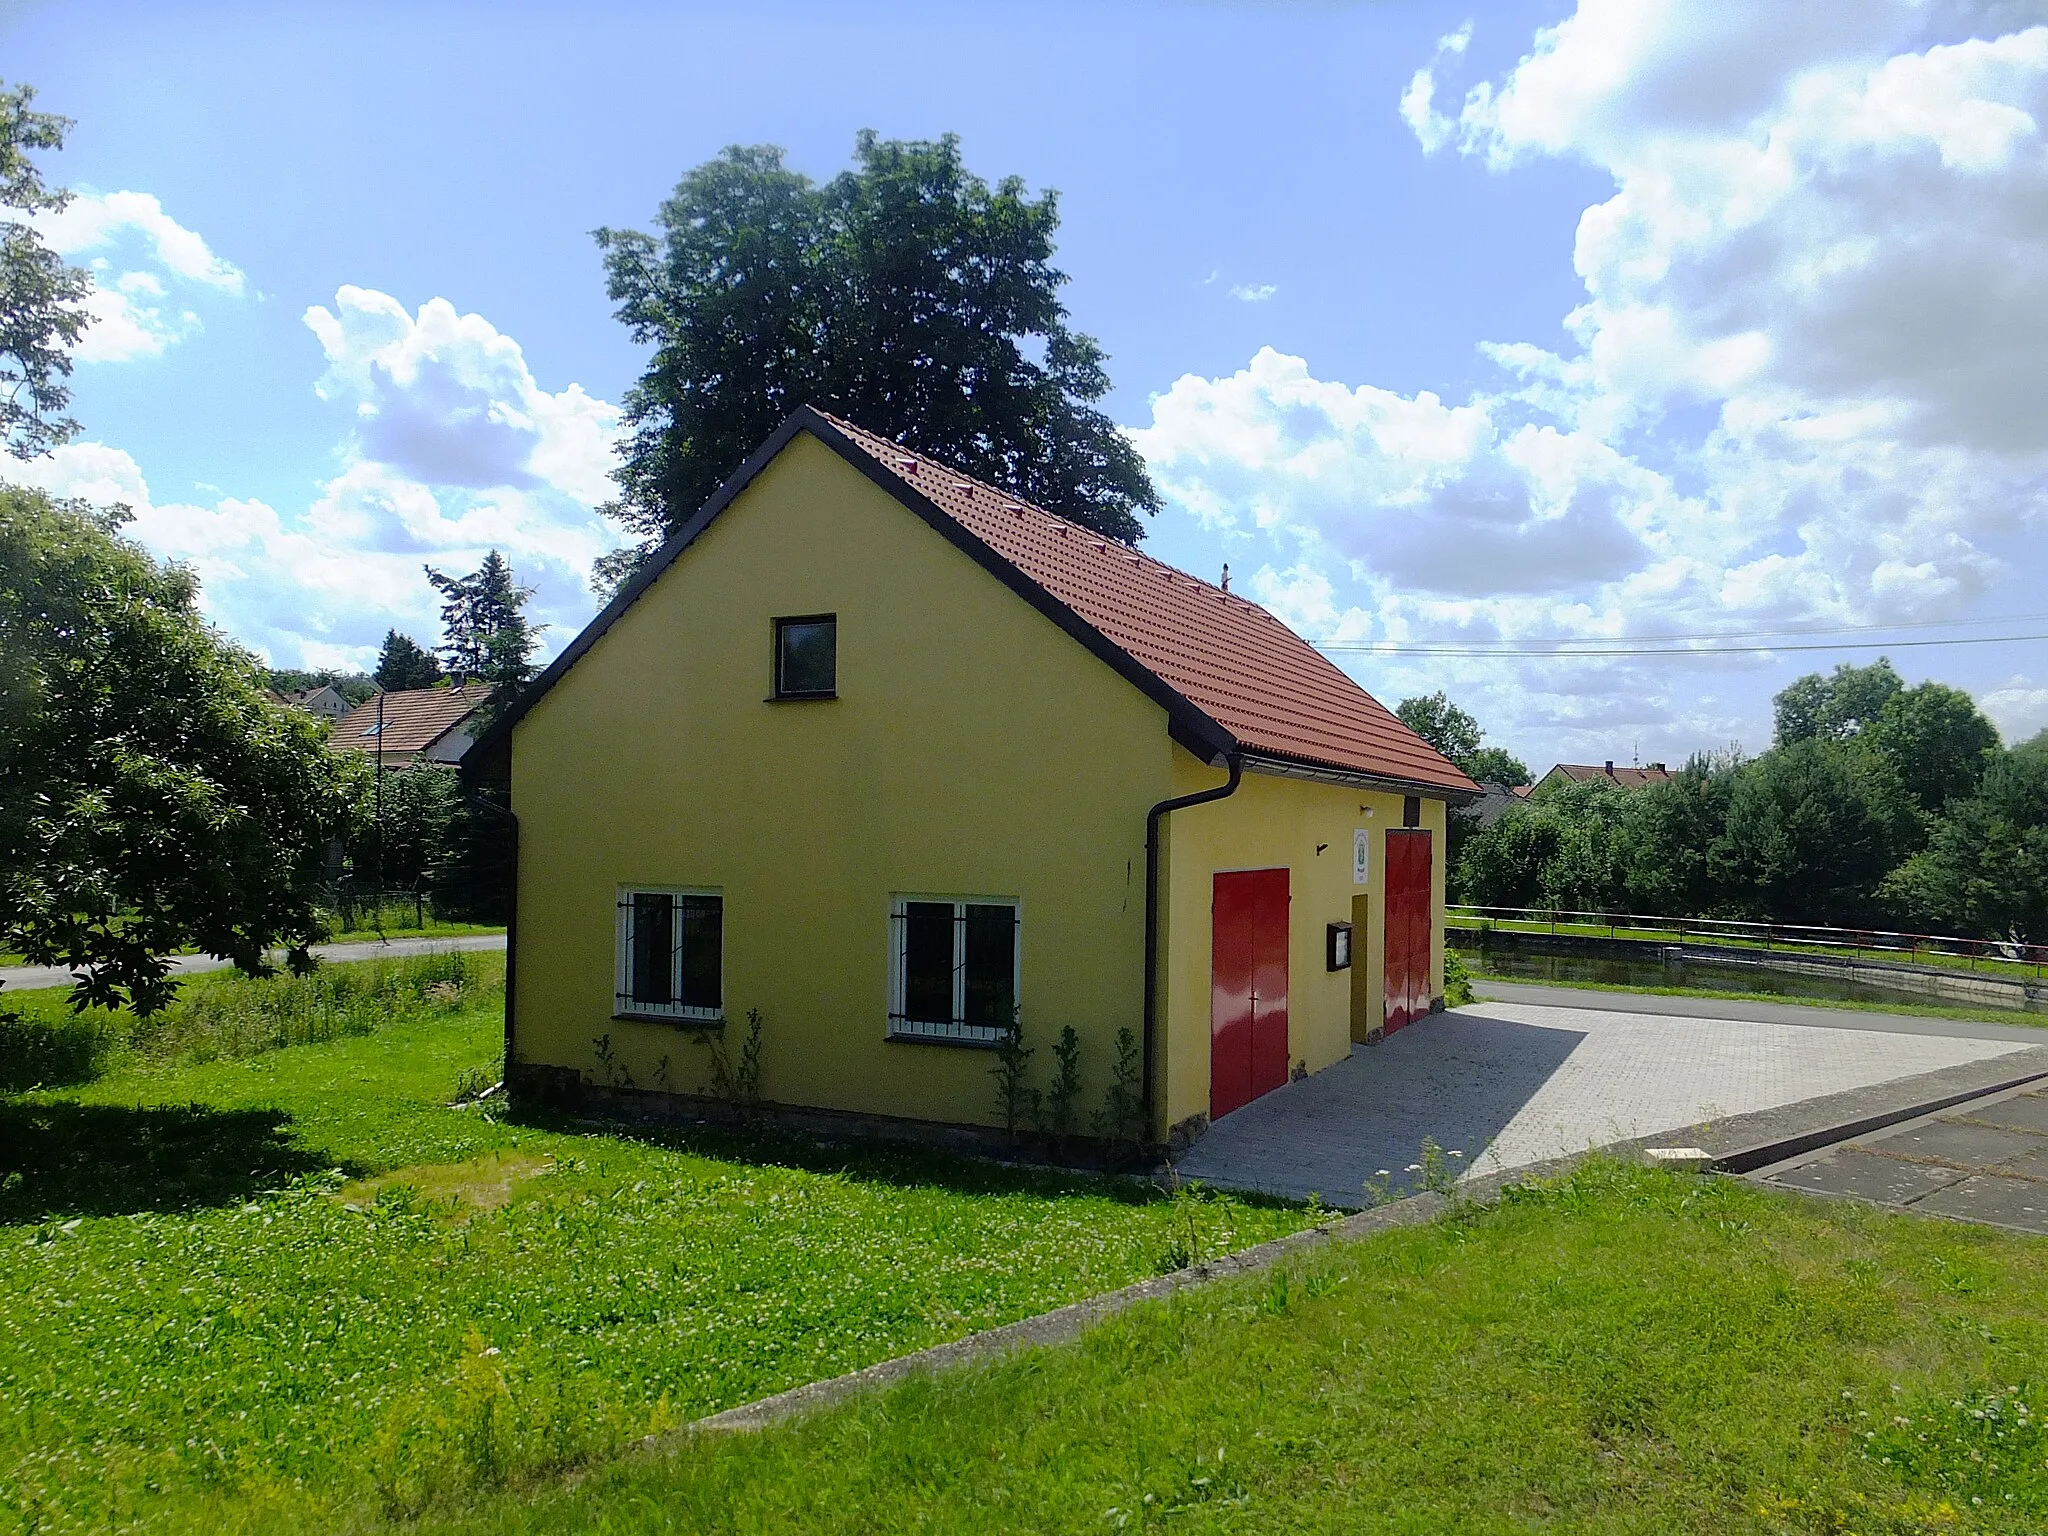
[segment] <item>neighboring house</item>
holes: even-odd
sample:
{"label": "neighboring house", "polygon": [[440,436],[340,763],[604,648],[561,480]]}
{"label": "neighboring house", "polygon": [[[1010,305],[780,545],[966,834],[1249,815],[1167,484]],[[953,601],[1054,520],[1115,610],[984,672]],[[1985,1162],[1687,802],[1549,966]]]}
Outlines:
{"label": "neighboring house", "polygon": [[315,688],[289,693],[272,695],[284,703],[329,721],[339,720],[349,713],[350,706],[342,694],[331,685],[322,685]]}
{"label": "neighboring house", "polygon": [[1482,828],[1492,825],[1510,808],[1525,802],[1530,792],[1530,786],[1511,786],[1495,782],[1481,783],[1479,798],[1464,808],[1463,814],[1473,826]]}
{"label": "neighboring house", "polygon": [[1064,1026],[1080,1038],[1080,1126],[1105,1103],[1122,1029],[1137,1047],[1147,1139],[1185,1141],[1218,1116],[1433,1010],[1441,995],[1445,806],[1477,795],[1471,781],[1263,608],[809,407],[797,410],[479,741],[464,775],[509,780],[519,848],[506,1073],[514,1097],[641,1101],[708,1090],[713,1031],[735,1062],[753,1009],[763,1016],[759,1094],[771,1106],[844,1125],[999,1126],[990,1055],[1017,1022],[1043,1088]]}
{"label": "neighboring house", "polygon": [[329,743],[332,748],[377,755],[385,767],[400,767],[416,762],[460,764],[474,740],[473,717],[493,692],[488,684],[469,684],[462,686],[388,692],[372,696],[337,720],[330,732]]}
{"label": "neighboring house", "polygon": [[1669,781],[1673,776],[1662,762],[1640,767],[1617,767],[1613,760],[1600,765],[1557,764],[1537,781],[1532,791],[1516,791],[1523,794],[1562,786],[1568,784],[1604,780],[1623,788],[1639,788],[1651,783]]}

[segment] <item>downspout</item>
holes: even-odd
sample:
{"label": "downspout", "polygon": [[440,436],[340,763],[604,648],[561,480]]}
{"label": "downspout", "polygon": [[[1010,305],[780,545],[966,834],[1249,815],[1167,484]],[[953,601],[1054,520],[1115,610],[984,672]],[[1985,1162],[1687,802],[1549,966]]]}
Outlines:
{"label": "downspout", "polygon": [[1156,1099],[1154,1082],[1155,1074],[1158,999],[1159,928],[1159,870],[1160,832],[1165,816],[1175,811],[1227,798],[1240,786],[1243,764],[1240,751],[1227,755],[1228,782],[1218,787],[1159,802],[1150,808],[1147,820],[1146,855],[1145,958],[1143,1005],[1142,1099],[1147,1135],[1152,1131]]}

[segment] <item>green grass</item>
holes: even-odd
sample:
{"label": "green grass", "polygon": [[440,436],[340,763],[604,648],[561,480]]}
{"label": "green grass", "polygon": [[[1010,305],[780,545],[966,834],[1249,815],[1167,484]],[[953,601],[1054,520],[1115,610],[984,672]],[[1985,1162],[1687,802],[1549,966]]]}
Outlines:
{"label": "green grass", "polygon": [[2033,1028],[2048,1028],[2048,1015],[2028,1010],[1958,1008],[1905,1002],[1881,1002],[1819,998],[1773,993],[1681,987],[1660,987],[1522,976],[1485,969],[1477,952],[1462,952],[1471,979],[1574,991],[1590,991],[1759,1002],[1807,1007],[2001,1024]]}
{"label": "green grass", "polygon": [[[1719,934],[1687,931],[1682,940],[1688,946],[1717,947],[1798,957],[1815,956],[1962,971],[2015,980],[2038,979],[2048,972],[2048,964],[2036,961],[2017,962],[1986,956],[1957,955],[1931,950],[1876,950],[1808,943],[1769,942]],[[1551,922],[1542,920],[1479,918],[1451,913],[1445,918],[1448,930],[1477,935],[1491,930],[1509,933],[1572,935],[1668,943],[1680,942],[1677,931],[1667,928],[1640,928],[1599,923]]]}
{"label": "green grass", "polygon": [[[0,1530],[319,1529],[362,1514],[398,1517],[506,1481],[543,1479],[703,1413],[1088,1296],[1155,1272],[1176,1241],[1176,1211],[1146,1187],[887,1148],[838,1149],[706,1130],[661,1141],[561,1125],[514,1125],[446,1101],[493,1074],[501,1027],[489,956],[469,956],[453,994],[427,972],[455,957],[332,968],[315,985],[215,979],[188,989],[183,1022],[149,1030],[114,1021],[82,1056],[104,1076],[0,1101]],[[1312,1219],[1303,1209],[1211,1199],[1198,1207],[1204,1241],[1216,1249],[1259,1241]],[[327,1039],[261,1050],[323,1029]]]}
{"label": "green grass", "polygon": [[1737,1182],[1597,1163],[1489,1209],[1324,1250],[1277,1273],[1199,1290],[1116,1318],[1072,1346],[909,1384],[759,1436],[676,1441],[567,1485],[518,1487],[414,1527],[432,1533],[976,1532],[1713,1533],[2018,1533],[2048,1529],[2048,1242],[1771,1193]]}

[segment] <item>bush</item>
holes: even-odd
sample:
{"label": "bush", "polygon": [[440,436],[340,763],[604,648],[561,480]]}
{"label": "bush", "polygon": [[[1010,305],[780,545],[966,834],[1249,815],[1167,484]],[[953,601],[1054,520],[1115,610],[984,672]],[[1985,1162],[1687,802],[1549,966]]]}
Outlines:
{"label": "bush", "polygon": [[1471,974],[1461,954],[1453,950],[1446,949],[1444,957],[1444,1000],[1447,1007],[1458,1007],[1474,1002],[1474,995]]}

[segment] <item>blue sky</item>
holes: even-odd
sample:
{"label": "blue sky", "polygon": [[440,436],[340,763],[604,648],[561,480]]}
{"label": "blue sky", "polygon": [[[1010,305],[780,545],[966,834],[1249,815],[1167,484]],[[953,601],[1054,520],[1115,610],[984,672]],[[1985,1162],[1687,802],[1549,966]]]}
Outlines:
{"label": "blue sky", "polygon": [[[433,637],[422,561],[461,567],[495,543],[537,584],[552,647],[587,618],[614,408],[641,361],[605,302],[591,228],[642,225],[681,172],[732,142],[775,142],[818,178],[842,168],[858,128],[909,138],[957,131],[975,171],[1059,189],[1069,309],[1111,353],[1112,415],[1134,433],[1168,499],[1148,547],[1209,577],[1228,559],[1239,582],[1318,642],[1542,649],[1581,637],[1910,625],[1896,639],[2002,632],[1950,622],[2048,611],[2043,521],[2048,369],[2048,33],[2042,4],[1556,0],[1547,4],[752,7],[0,6],[4,70],[78,123],[52,174],[86,194],[46,236],[98,270],[101,313],[75,375],[82,440],[26,472],[55,489],[130,502],[143,540],[199,569],[216,620],[281,663],[362,661],[391,623]],[[1349,653],[1343,663],[1387,701],[1442,685],[1533,764],[1767,744],[1769,695],[1795,672],[1866,654],[1571,660]],[[1902,671],[1971,686],[2012,736],[2048,726],[2048,644],[1895,649]]]}

